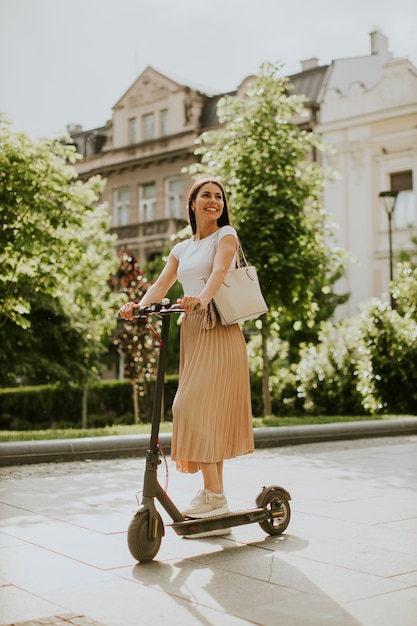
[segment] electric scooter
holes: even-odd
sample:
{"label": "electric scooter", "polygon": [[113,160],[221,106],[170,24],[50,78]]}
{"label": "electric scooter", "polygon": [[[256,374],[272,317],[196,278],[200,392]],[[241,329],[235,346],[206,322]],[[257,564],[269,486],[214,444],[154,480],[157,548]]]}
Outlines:
{"label": "electric scooter", "polygon": [[157,373],[152,415],[152,423],[149,449],[147,449],[141,506],[135,514],[129,526],[127,537],[130,553],[139,562],[151,562],[158,552],[165,532],[162,518],[155,506],[155,498],[166,511],[173,523],[169,524],[178,535],[183,536],[195,535],[215,530],[254,523],[258,523],[264,532],[270,535],[278,535],[284,532],[290,521],[290,493],[281,486],[264,486],[255,501],[256,508],[233,512],[205,518],[195,518],[185,517],[178,509],[158,481],[157,474],[158,466],[161,462],[161,452],[158,439],[159,435],[170,322],[171,315],[185,312],[176,305],[172,305],[168,299],[136,310],[135,317],[144,317],[150,328],[149,318],[154,315],[161,317],[161,327],[159,337],[159,349]]}

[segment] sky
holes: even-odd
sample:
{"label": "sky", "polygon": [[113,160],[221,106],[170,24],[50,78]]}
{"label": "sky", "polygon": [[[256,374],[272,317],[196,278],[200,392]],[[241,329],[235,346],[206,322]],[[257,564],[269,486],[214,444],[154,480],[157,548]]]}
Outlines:
{"label": "sky", "polygon": [[148,65],[186,85],[198,86],[207,93],[220,93],[234,90],[244,78],[257,72],[263,62],[281,63],[285,74],[292,74],[301,70],[301,60],[316,56],[322,66],[335,59],[370,55],[370,32],[378,29],[388,37],[390,51],[397,57],[406,57],[417,67],[417,0],[22,0],[0,0],[0,109],[10,121],[13,129],[26,132],[35,139],[41,136],[55,137],[64,134],[68,124],[81,124],[85,130],[102,126],[112,116],[112,108]]}

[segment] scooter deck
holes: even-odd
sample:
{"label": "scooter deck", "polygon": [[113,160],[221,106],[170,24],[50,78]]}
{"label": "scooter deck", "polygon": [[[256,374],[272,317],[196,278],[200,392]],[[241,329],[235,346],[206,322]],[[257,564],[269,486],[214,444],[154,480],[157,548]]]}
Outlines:
{"label": "scooter deck", "polygon": [[253,509],[231,512],[221,515],[202,518],[188,518],[182,522],[176,522],[170,525],[178,535],[184,536],[213,530],[226,528],[254,523],[259,523],[269,519],[282,517],[286,514],[281,507],[274,510],[267,510],[264,508]]}

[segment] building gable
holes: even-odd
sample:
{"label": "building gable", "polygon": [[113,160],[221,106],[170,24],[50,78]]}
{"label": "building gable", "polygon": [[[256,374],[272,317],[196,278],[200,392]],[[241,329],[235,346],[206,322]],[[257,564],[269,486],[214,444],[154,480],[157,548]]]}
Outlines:
{"label": "building gable", "polygon": [[178,91],[182,86],[166,76],[149,66],[148,66],[127,90],[116,103],[113,108],[114,111],[125,107],[130,108],[155,102],[166,99],[170,92]]}
{"label": "building gable", "polygon": [[350,119],[357,125],[359,117],[372,115],[376,117],[387,116],[388,110],[399,106],[403,107],[410,105],[414,107],[417,100],[417,74],[412,64],[407,59],[395,59],[382,65],[379,80],[376,84],[368,87],[363,83],[353,78],[357,76],[352,72],[352,79],[346,91],[342,92],[334,88],[328,89],[322,106],[321,123],[333,123],[337,121]]}
{"label": "building gable", "polygon": [[113,148],[117,148],[131,144],[139,143],[150,139],[150,131],[146,132],[143,124],[154,125],[153,138],[158,138],[166,134],[173,135],[189,130],[194,130],[198,124],[204,99],[203,95],[187,86],[182,85],[149,66],[144,71],[113,107]]}

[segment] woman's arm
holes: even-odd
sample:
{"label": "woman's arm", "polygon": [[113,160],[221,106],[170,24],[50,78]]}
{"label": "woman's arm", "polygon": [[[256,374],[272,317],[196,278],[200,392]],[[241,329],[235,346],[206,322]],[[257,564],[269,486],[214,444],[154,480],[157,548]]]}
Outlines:
{"label": "woman's arm", "polygon": [[133,316],[134,310],[143,307],[148,306],[155,302],[160,302],[177,279],[177,275],[178,261],[175,256],[171,252],[164,268],[156,281],[147,291],[139,303],[129,302],[122,306],[119,311],[120,317],[127,320],[132,320]]}
{"label": "woman's arm", "polygon": [[228,234],[221,239],[218,245],[215,256],[212,271],[202,291],[199,296],[185,296],[177,301],[184,309],[186,313],[191,313],[198,304],[201,308],[205,308],[215,295],[217,291],[220,287],[229,269],[237,249],[237,243],[236,239],[232,234]]}

